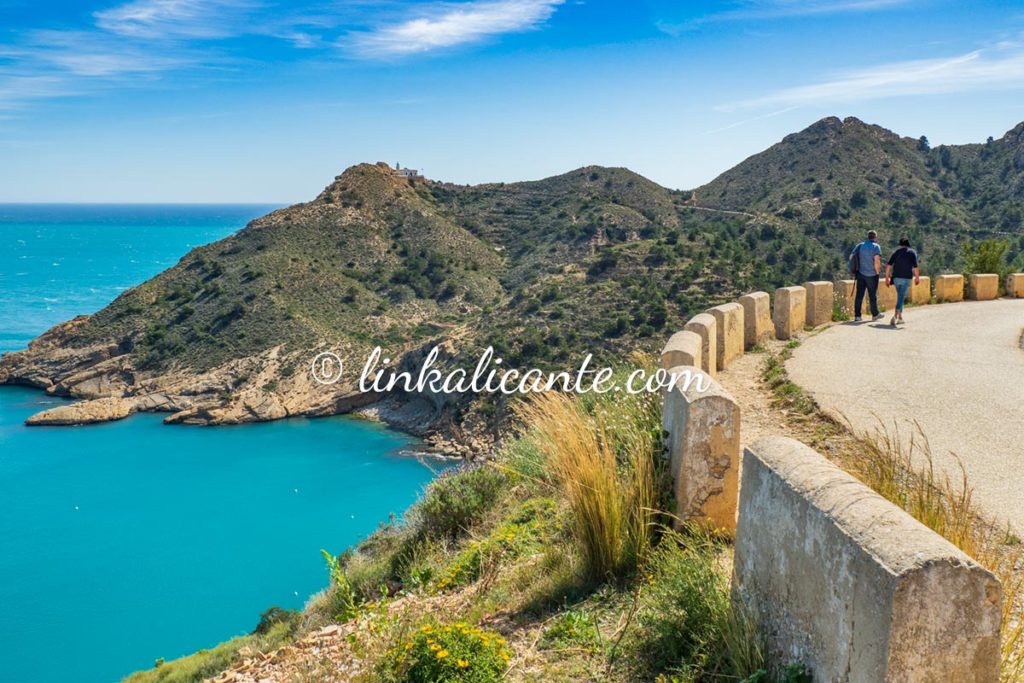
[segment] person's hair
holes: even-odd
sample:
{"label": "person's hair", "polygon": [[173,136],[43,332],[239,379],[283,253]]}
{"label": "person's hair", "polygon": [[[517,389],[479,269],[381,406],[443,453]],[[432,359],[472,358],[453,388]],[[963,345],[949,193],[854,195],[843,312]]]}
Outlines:
{"label": "person's hair", "polygon": [[873,240],[877,238],[877,232],[873,230],[870,230],[867,235],[868,239],[869,239]]}
{"label": "person's hair", "polygon": [[905,247],[909,247],[910,246],[910,242],[909,238],[905,237],[901,237],[899,241],[899,246]]}

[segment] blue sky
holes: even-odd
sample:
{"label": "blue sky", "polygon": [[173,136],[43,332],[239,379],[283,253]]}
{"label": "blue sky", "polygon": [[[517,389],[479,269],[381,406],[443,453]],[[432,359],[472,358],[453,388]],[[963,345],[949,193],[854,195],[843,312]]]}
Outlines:
{"label": "blue sky", "polygon": [[1024,121],[1024,3],[927,0],[739,0],[728,2],[561,0],[346,1],[278,2],[271,0],[132,0],[128,2],[51,2],[0,0],[0,201],[170,201],[291,202],[309,199],[349,164],[381,160],[421,168],[429,177],[463,183],[536,179],[589,164],[626,166],[669,187],[691,188],[825,115],[855,116],[914,137],[925,133],[934,144],[982,141]]}

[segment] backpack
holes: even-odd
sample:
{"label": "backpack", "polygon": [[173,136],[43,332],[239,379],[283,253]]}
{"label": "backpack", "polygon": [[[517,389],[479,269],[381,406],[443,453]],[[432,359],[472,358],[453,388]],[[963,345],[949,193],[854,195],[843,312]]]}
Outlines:
{"label": "backpack", "polygon": [[857,244],[849,258],[849,270],[850,274],[855,275],[859,273],[860,265],[860,254],[862,243]]}

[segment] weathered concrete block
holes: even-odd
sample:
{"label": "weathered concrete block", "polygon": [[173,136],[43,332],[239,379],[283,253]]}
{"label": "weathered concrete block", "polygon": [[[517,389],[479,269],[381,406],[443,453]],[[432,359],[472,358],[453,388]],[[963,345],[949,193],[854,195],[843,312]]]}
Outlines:
{"label": "weathered concrete block", "polygon": [[816,327],[831,323],[834,303],[834,288],[833,283],[823,281],[805,282],[806,296],[806,317],[805,321],[808,326]]}
{"label": "weathered concrete block", "polygon": [[701,354],[702,340],[699,335],[691,331],[683,330],[672,335],[661,352],[661,367],[666,370],[676,366],[687,366],[702,367]]}
{"label": "weathered concrete block", "polygon": [[[897,299],[897,293],[895,285],[887,287],[885,277],[879,279],[878,294],[877,294],[879,309],[882,311],[894,311]],[[865,303],[867,300],[867,294],[865,294]]]}
{"label": "weathered concrete block", "polygon": [[841,308],[846,314],[852,317],[854,313],[853,309],[854,305],[856,280],[838,280],[835,284],[835,297]]}
{"label": "weathered concrete block", "polygon": [[934,289],[934,294],[937,302],[943,303],[948,302],[959,302],[964,300],[964,279],[962,275],[950,275],[940,275],[935,278]]}
{"label": "weathered concrete block", "polygon": [[[682,374],[666,394],[663,406],[663,430],[668,433],[668,448],[676,502],[676,515],[683,521],[698,521],[712,528],[733,532],[735,528],[739,468],[740,408],[734,399],[716,382],[693,367],[677,366],[668,371]],[[703,379],[703,385],[698,384],[697,379]]]}
{"label": "weathered concrete block", "polygon": [[735,358],[742,356],[744,352],[744,309],[739,303],[727,303],[709,309],[708,313],[714,317],[716,322],[717,348],[716,364],[718,371],[727,368]]}
{"label": "weathered concrete block", "polygon": [[804,287],[796,286],[778,288],[776,291],[773,310],[773,320],[777,339],[788,340],[803,330],[806,318],[806,291]]}
{"label": "weathered concrete block", "polygon": [[784,437],[767,437],[744,451],[734,566],[735,590],[759,621],[767,641],[769,661],[806,663],[817,681],[860,683],[964,681],[993,683],[998,680],[1001,586],[994,576],[960,550],[803,444]]}
{"label": "weathered concrete block", "polygon": [[973,274],[969,276],[968,299],[979,301],[996,299],[998,297],[999,281],[997,274]]}
{"label": "weathered concrete block", "polygon": [[1024,273],[1015,273],[1008,276],[1006,289],[1007,293],[1007,296],[1018,298],[1024,298]]}
{"label": "weathered concrete block", "polygon": [[717,376],[717,324],[713,315],[703,313],[695,316],[688,321],[684,327],[684,331],[690,331],[698,335],[701,339],[701,370],[713,377]]}
{"label": "weathered concrete block", "polygon": [[774,334],[774,328],[771,318],[770,298],[768,293],[759,291],[744,295],[739,298],[739,302],[744,310],[744,346],[746,351],[757,345],[773,338]]}
{"label": "weathered concrete block", "polygon": [[916,305],[925,305],[930,303],[931,299],[931,282],[929,276],[921,276],[917,284],[912,283],[909,295],[911,302]]}

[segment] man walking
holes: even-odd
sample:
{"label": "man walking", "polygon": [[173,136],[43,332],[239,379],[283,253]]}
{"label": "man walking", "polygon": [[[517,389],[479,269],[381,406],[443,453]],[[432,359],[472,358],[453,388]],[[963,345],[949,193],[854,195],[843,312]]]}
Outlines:
{"label": "man walking", "polygon": [[867,292],[873,321],[883,317],[879,310],[877,300],[877,292],[879,284],[881,247],[876,243],[877,235],[876,231],[872,230],[868,232],[867,239],[855,246],[849,258],[851,271],[856,275],[856,289],[854,307],[855,321],[862,321],[861,312],[865,291]]}

